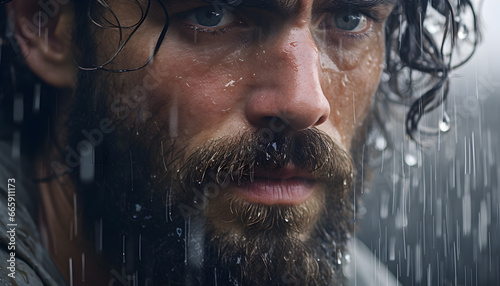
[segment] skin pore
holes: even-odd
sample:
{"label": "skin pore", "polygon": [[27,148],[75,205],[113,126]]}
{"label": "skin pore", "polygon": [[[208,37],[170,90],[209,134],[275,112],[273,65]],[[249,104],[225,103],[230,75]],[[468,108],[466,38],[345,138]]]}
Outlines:
{"label": "skin pore", "polygon": [[[137,71],[121,73],[96,72],[87,82],[76,76],[65,101],[72,107],[60,120],[70,119],[68,131],[61,127],[59,140],[72,146],[79,142],[82,130],[98,126],[103,117],[112,121],[115,130],[99,148],[108,148],[103,160],[103,180],[96,179],[96,185],[114,195],[132,187],[137,204],[125,204],[124,211],[132,205],[145,218],[143,207],[153,214],[165,212],[158,203],[145,207],[148,198],[171,199],[177,206],[184,204],[193,207],[191,174],[186,166],[203,169],[202,162],[208,171],[228,171],[227,175],[216,181],[221,191],[196,218],[207,225],[207,239],[216,238],[205,250],[207,255],[227,244],[235,247],[223,253],[239,256],[242,249],[249,250],[272,248],[273,244],[293,244],[284,253],[295,249],[307,262],[323,249],[311,250],[315,244],[309,241],[315,236],[322,237],[323,226],[333,227],[330,234],[339,239],[339,248],[349,231],[343,215],[352,209],[337,209],[331,221],[322,221],[323,210],[331,206],[340,207],[349,194],[342,185],[352,173],[352,169],[332,168],[340,165],[348,165],[353,143],[368,113],[373,95],[377,89],[384,62],[384,24],[394,5],[390,1],[299,0],[295,1],[243,1],[237,5],[216,6],[204,1],[152,1],[148,15],[122,51],[106,68],[125,69],[141,66],[150,58],[166,20],[162,4],[167,9],[170,21],[165,40],[151,63]],[[68,231],[74,227],[72,197],[79,187],[69,175],[63,181],[55,180],[42,184],[42,229],[51,253],[63,274],[68,278],[69,258],[92,252],[92,243],[83,236],[75,236]],[[83,66],[104,63],[112,57],[132,29],[123,29],[122,38],[117,28],[105,29],[93,27],[94,42],[99,49],[92,52],[95,63],[81,62]],[[133,0],[107,1],[110,12],[98,10],[109,23],[132,28],[141,18],[141,11]],[[262,164],[258,142],[266,142],[266,147],[275,145],[276,154],[270,154],[274,163]],[[318,158],[302,164],[297,159],[305,146],[295,142],[310,142],[310,146],[325,145],[303,152],[308,155],[317,154]],[[331,168],[316,166],[325,150],[335,150]],[[243,145],[251,154],[229,160],[219,154],[231,154]],[[46,151],[39,158],[41,168],[47,168],[57,155]],[[100,266],[95,269],[95,281],[108,281],[109,269]],[[293,221],[288,224],[276,223],[275,228],[265,228],[276,218],[286,218],[288,214]],[[103,265],[99,256],[88,255],[86,265]],[[244,215],[268,213],[269,217],[253,222]],[[260,271],[262,266],[250,256],[246,264]],[[81,277],[81,260],[74,259],[75,276]],[[192,178],[199,179],[201,186],[206,185],[205,173],[199,172]],[[238,244],[247,238],[256,241],[271,240],[260,244]],[[274,139],[253,135],[270,129]],[[84,211],[78,210],[80,216],[95,206],[83,202]],[[135,226],[134,220],[116,223],[121,226]],[[240,183],[231,165],[242,171]],[[321,266],[311,266],[311,272],[321,272]],[[66,200],[50,197],[58,193]],[[268,192],[270,184],[279,191]],[[78,233],[83,233],[85,229],[81,222]],[[143,236],[154,244],[156,238]],[[213,154],[213,158],[204,158],[202,154]],[[180,214],[175,222],[184,223]],[[294,263],[283,262],[285,269]],[[145,8],[148,1],[138,1]],[[239,160],[250,156],[256,160]],[[226,262],[212,261],[230,264],[232,256]],[[288,191],[289,199],[282,199]]]}

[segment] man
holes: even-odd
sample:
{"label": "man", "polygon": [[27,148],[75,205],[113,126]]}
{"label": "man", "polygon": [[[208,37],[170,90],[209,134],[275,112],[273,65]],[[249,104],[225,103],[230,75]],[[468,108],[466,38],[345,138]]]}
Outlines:
{"label": "man", "polygon": [[[6,20],[2,44],[6,46],[2,61],[2,111],[4,117],[13,164],[24,158],[30,163],[21,165],[24,177],[7,176],[25,184],[35,177],[35,187],[21,187],[40,199],[33,202],[32,211],[42,241],[66,283],[73,285],[240,285],[326,285],[347,283],[343,266],[350,259],[345,245],[353,234],[357,200],[361,187],[365,135],[374,118],[370,111],[384,69],[391,77],[386,86],[397,85],[406,67],[430,75],[429,86],[408,110],[408,133],[412,138],[423,113],[443,98],[435,98],[447,84],[450,59],[421,24],[429,8],[446,17],[453,41],[460,19],[453,14],[473,7],[467,0],[458,4],[422,1],[371,0],[223,1],[73,1],[61,0],[41,1],[15,0],[2,7]],[[37,251],[24,251],[21,258],[27,269],[46,284],[65,283],[36,242]],[[21,210],[26,224],[30,224],[28,211]],[[17,205],[29,204],[30,199],[18,198]]]}

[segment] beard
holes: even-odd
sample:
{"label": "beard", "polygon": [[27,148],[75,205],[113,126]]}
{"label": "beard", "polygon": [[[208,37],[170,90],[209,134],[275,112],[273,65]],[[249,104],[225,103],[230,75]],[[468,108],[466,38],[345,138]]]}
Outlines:
{"label": "beard", "polygon": [[[87,238],[92,241],[114,273],[121,273],[122,278],[138,285],[335,285],[343,283],[342,263],[345,245],[353,230],[355,196],[352,185],[354,168],[351,157],[326,134],[314,128],[301,131],[292,131],[287,128],[280,132],[263,129],[211,140],[203,145],[188,149],[167,136],[168,128],[149,128],[154,116],[142,123],[136,119],[132,125],[128,119],[140,116],[140,107],[135,108],[124,121],[107,108],[111,93],[100,100],[88,100],[93,91],[106,91],[106,80],[87,75],[81,77],[69,123],[69,141],[71,147],[86,139],[80,131],[95,128],[103,118],[111,119],[115,127],[114,131],[104,136],[102,142],[94,147],[95,157],[95,174],[92,182],[84,182],[74,176]],[[253,203],[235,195],[232,189],[253,182],[256,174],[282,170],[290,166],[312,173],[318,187],[308,200],[298,205],[265,205]],[[135,130],[142,130],[139,137]]]}

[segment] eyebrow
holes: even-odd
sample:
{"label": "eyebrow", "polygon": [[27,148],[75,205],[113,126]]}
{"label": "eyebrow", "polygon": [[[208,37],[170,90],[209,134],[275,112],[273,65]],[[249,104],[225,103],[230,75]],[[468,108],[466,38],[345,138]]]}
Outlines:
{"label": "eyebrow", "polygon": [[382,6],[389,6],[397,3],[398,0],[318,0],[319,4],[315,4],[314,7],[326,7],[330,9],[333,8],[343,8],[347,7],[362,8],[370,8]]}
{"label": "eyebrow", "polygon": [[[298,0],[228,0],[224,1],[218,0],[205,0],[206,2],[217,3],[223,2],[230,6],[237,8],[238,7],[243,7],[267,10],[278,13],[276,14],[289,15],[294,14],[300,7],[302,1]],[[392,5],[397,3],[398,0],[315,0],[313,6],[313,10],[332,10],[350,8],[365,9]]]}

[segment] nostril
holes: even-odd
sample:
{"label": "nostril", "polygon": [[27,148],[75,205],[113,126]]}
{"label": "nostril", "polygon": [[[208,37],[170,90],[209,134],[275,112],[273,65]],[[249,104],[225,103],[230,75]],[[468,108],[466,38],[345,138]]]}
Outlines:
{"label": "nostril", "polygon": [[263,127],[268,128],[273,132],[275,133],[277,132],[281,132],[287,128],[290,124],[285,118],[273,116],[266,116],[262,118],[263,126]]}
{"label": "nostril", "polygon": [[322,124],[326,122],[328,118],[328,115],[324,115],[320,117],[314,126],[317,126]]}

